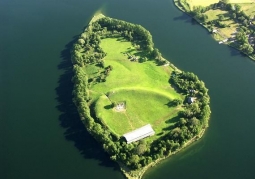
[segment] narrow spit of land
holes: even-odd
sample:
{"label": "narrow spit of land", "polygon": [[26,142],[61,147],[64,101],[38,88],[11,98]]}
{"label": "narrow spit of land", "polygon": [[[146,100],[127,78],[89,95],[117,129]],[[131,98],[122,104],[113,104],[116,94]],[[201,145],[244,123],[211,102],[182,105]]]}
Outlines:
{"label": "narrow spit of land", "polygon": [[[90,133],[102,146],[109,155],[111,159],[119,163],[121,169],[127,178],[141,178],[144,172],[150,167],[155,165],[160,161],[179,151],[183,148],[201,137],[208,125],[208,121],[210,116],[210,112],[208,91],[203,82],[199,80],[197,76],[192,73],[181,71],[168,61],[164,59],[158,49],[154,47],[151,34],[142,26],[111,18],[99,14],[92,19],[73,47],[72,52],[72,58],[74,75],[73,79],[74,87],[73,93],[74,97],[74,102],[78,109],[81,118],[86,128]],[[139,136],[140,140],[136,140],[129,143],[127,138],[123,137],[126,133],[140,128],[149,124],[152,127],[154,135],[146,138]]]}
{"label": "narrow spit of land", "polygon": [[213,38],[221,44],[226,44],[239,50],[248,56],[253,60],[255,60],[255,4],[255,0],[210,0],[206,1],[198,0],[174,0],[175,4],[178,8],[191,16],[196,20],[203,26],[208,29],[208,31],[212,33]]}

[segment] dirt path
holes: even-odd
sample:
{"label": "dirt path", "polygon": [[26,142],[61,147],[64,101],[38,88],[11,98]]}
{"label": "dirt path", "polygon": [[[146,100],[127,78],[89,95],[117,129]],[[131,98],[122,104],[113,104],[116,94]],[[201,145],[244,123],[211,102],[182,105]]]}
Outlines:
{"label": "dirt path", "polygon": [[133,124],[132,126],[131,120],[126,113],[124,113],[128,120],[129,124],[130,125],[132,130],[134,129]]}

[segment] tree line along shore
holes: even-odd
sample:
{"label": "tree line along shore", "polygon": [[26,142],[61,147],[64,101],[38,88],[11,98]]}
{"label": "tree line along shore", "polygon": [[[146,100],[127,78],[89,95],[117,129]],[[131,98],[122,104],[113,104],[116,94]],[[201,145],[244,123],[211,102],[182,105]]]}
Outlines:
{"label": "tree line along shore", "polygon": [[255,60],[255,10],[255,1],[249,0],[210,0],[205,4],[198,0],[193,1],[187,0],[174,0],[175,5],[180,9],[192,17],[211,32],[214,39],[218,41],[220,45],[221,44],[226,44],[237,49],[248,56],[253,60]]}
{"label": "tree line along shore", "polygon": [[[209,104],[211,99],[208,94],[208,90],[205,85],[194,73],[181,71],[168,61],[164,59],[158,49],[154,47],[151,34],[146,29],[139,25],[107,17],[101,14],[94,16],[84,31],[75,42],[71,51],[71,58],[73,65],[73,76],[72,80],[74,85],[73,94],[73,101],[77,107],[81,119],[89,133],[97,140],[108,154],[111,159],[119,163],[121,169],[127,178],[141,178],[146,169],[154,165],[161,160],[175,153],[194,141],[200,138],[207,127],[211,112]],[[107,123],[114,118],[107,114],[114,113],[115,116],[127,114],[133,116],[125,112],[116,112],[116,101],[110,95],[119,93],[121,99],[125,96],[114,89],[119,89],[132,90],[132,95],[125,98],[139,98],[139,95],[146,91],[148,99],[154,95],[162,96],[158,99],[168,103],[156,106],[148,106],[160,110],[164,109],[169,110],[170,118],[164,117],[156,122],[152,119],[148,122],[154,122],[151,126],[157,128],[156,133],[153,137],[146,138],[129,144],[118,130],[122,125],[112,126],[115,124]],[[144,112],[144,107],[140,108],[131,105],[127,99],[127,111]],[[142,124],[149,121],[142,120],[134,114],[137,120],[129,119],[134,125],[139,122]],[[161,89],[158,84],[166,85]],[[121,124],[125,119],[117,121]],[[102,44],[112,43],[111,46]],[[131,80],[130,75],[136,76]],[[127,51],[119,51],[122,48]]]}

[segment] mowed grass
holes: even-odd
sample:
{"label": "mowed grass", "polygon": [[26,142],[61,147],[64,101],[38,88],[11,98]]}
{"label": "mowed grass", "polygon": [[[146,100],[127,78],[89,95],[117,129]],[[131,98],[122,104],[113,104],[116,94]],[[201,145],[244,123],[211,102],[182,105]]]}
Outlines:
{"label": "mowed grass", "polygon": [[[222,15],[226,18],[222,21],[221,22],[227,25],[227,27],[218,29],[219,30],[221,35],[217,34],[214,34],[215,39],[220,40],[222,40],[226,38],[230,38],[237,29],[239,26],[239,24],[237,23],[229,17],[229,15],[227,11],[225,11],[218,9],[214,9],[216,10],[210,10],[204,13],[208,16],[208,20],[206,21],[210,21],[219,19],[219,15]],[[249,1],[244,1],[241,0],[237,1],[229,1],[232,3],[239,3],[242,9],[246,14],[250,16],[255,16],[255,0],[253,1],[254,3],[250,3]],[[224,37],[221,36],[223,35]]]}
{"label": "mowed grass", "polygon": [[249,16],[255,16],[255,0],[254,1],[254,3],[250,3],[240,4],[241,5],[241,9]]}
{"label": "mowed grass", "polygon": [[[126,133],[148,124],[151,124],[156,134],[153,138],[157,138],[164,134],[164,131],[168,131],[171,126],[176,122],[176,118],[181,107],[169,107],[168,104],[171,99],[163,94],[152,91],[145,90],[133,88],[134,89],[125,89],[116,91],[109,96],[102,95],[97,102],[95,107],[98,117],[116,134],[120,136]],[[111,107],[112,102],[123,101],[124,98],[126,105],[126,110],[118,112],[116,109]]]}
{"label": "mowed grass", "polygon": [[[236,30],[236,29],[238,26],[238,25],[235,21],[230,18],[228,13],[229,12],[225,11],[219,9],[215,9],[217,10],[210,10],[204,13],[208,16],[208,20],[206,21],[210,21],[219,19],[219,15],[222,15],[226,18],[222,21],[220,21],[228,26],[225,28],[220,28],[221,35],[222,33],[225,37],[230,38]],[[223,39],[219,38],[219,40],[223,40],[224,38]]]}
{"label": "mowed grass", "polygon": [[218,0],[187,0],[187,3],[189,3],[191,8],[193,9],[194,6],[207,6],[211,4],[217,3],[220,1]]}
{"label": "mowed grass", "polygon": [[169,83],[170,76],[172,69],[168,66],[157,66],[154,61],[149,61],[142,63],[136,62],[132,62],[128,60],[128,56],[123,53],[128,52],[134,54],[140,53],[136,50],[135,50],[130,42],[125,41],[121,38],[108,38],[101,41],[101,46],[107,54],[104,60],[106,66],[110,65],[114,68],[110,73],[110,75],[106,78],[106,82],[102,83],[98,83],[91,88],[92,91],[104,94],[115,89],[121,88],[136,87],[144,88],[162,92],[167,94],[173,98],[178,98],[179,94],[175,92]]}
{"label": "mowed grass", "polygon": [[229,3],[254,3],[255,1],[255,0],[229,0]]}
{"label": "mowed grass", "polygon": [[[150,140],[161,135],[174,124],[178,113],[182,108],[181,106],[177,107],[169,107],[167,104],[173,99],[179,98],[184,100],[184,96],[179,94],[170,86],[169,81],[172,70],[170,66],[157,66],[154,61],[150,60],[142,63],[130,61],[125,53],[136,54],[137,57],[142,53],[135,49],[131,43],[121,38],[107,38],[102,40],[100,45],[107,54],[108,55],[104,58],[105,66],[111,65],[113,68],[106,80],[106,82],[94,84],[91,88],[91,93],[95,101],[96,101],[95,108],[96,115],[116,134],[120,136],[127,132],[134,130],[147,124],[151,124],[157,135],[149,139]],[[117,111],[111,106],[112,102],[118,102],[121,101],[126,101],[126,110],[119,112]],[[97,65],[90,65],[86,70],[91,75],[95,74],[98,69]]]}
{"label": "mowed grass", "polygon": [[208,20],[207,21],[217,20],[218,19],[220,14],[224,15],[225,16],[226,16],[228,12],[227,11],[223,11],[219,9],[215,9],[217,10],[209,10],[204,13],[208,16]]}
{"label": "mowed grass", "polygon": [[[205,6],[203,7],[208,6],[211,4],[217,3],[220,1],[218,0],[187,0],[187,1],[190,5],[192,9],[194,6]],[[229,0],[229,3],[255,3],[255,0]]]}

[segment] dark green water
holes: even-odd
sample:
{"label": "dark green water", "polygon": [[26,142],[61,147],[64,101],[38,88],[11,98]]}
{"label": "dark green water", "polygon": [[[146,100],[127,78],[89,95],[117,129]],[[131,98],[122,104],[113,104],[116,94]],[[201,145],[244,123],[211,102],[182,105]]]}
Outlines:
{"label": "dark green water", "polygon": [[212,40],[207,32],[188,17],[175,8],[171,0],[131,0],[127,1],[119,0],[53,0],[28,0],[24,1],[16,0],[0,0],[0,7],[0,148],[0,178],[6,179],[59,178],[109,178],[124,179],[116,164],[110,161],[97,144],[86,132],[80,122],[71,100],[71,95],[72,86],[70,80],[71,76],[69,56],[69,48],[76,35],[80,34],[89,20],[97,10],[101,9],[106,15],[142,25],[152,33],[156,47],[160,49],[163,55],[181,69],[194,72],[204,81],[209,89],[211,100],[212,115],[210,126],[202,140],[196,143],[147,172],[144,178],[148,179],[157,178],[186,179],[190,178],[209,179],[241,178],[250,179],[255,178],[255,120],[254,116],[255,86],[255,63],[242,56],[236,51],[228,47],[218,44]]}

